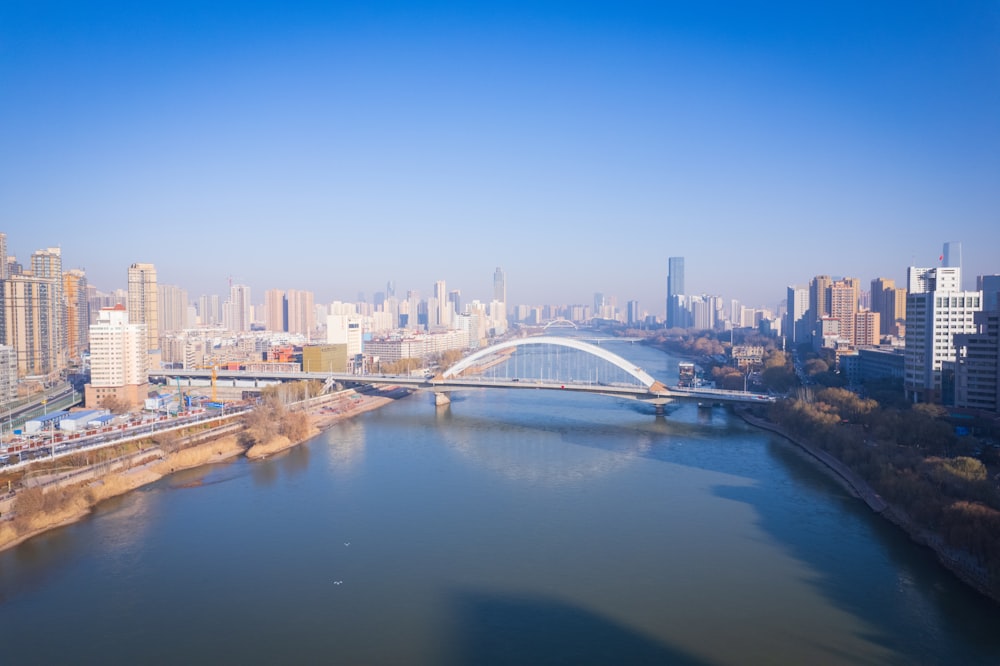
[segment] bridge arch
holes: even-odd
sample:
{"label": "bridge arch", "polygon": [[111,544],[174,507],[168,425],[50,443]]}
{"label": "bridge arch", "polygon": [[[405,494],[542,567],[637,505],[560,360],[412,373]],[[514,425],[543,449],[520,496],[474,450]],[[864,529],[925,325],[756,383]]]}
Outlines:
{"label": "bridge arch", "polygon": [[545,324],[542,330],[547,330],[550,328],[569,328],[578,329],[577,323],[564,319],[555,319]]}
{"label": "bridge arch", "polygon": [[633,363],[603,348],[577,339],[554,336],[538,336],[515,339],[503,342],[480,350],[466,357],[440,374],[442,379],[455,378],[478,361],[499,351],[506,349],[536,345],[551,345],[565,347],[586,353],[610,363],[616,366],[643,384],[647,389],[658,390],[662,385],[650,375]]}

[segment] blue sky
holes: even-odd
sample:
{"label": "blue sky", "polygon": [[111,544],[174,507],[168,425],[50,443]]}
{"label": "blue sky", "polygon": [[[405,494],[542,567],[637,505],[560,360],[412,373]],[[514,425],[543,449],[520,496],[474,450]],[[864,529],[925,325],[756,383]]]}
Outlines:
{"label": "blue sky", "polygon": [[137,261],[156,263],[161,281],[199,293],[225,293],[227,277],[250,284],[257,302],[267,288],[313,289],[321,301],[370,296],[388,281],[426,295],[440,278],[468,298],[489,298],[494,267],[504,266],[514,303],[589,303],[598,291],[662,315],[668,256],[685,256],[687,289],[773,307],[787,286],[821,274],[904,278],[906,265],[935,265],[943,241],[962,241],[968,287],[976,273],[1000,273],[1000,3],[923,3],[531,2],[522,3],[66,2],[3,0],[0,7],[0,219],[10,250],[24,260],[36,248],[60,245],[66,267],[85,267],[91,283],[106,290],[125,286],[126,266]]}

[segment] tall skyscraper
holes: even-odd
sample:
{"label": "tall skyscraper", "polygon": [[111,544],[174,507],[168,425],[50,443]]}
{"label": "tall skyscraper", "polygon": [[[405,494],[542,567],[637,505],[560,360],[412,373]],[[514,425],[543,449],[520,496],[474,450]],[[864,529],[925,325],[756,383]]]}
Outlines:
{"label": "tall skyscraper", "polygon": [[668,262],[667,295],[666,310],[666,324],[668,328],[685,327],[687,322],[683,312],[682,304],[678,297],[685,295],[684,267],[684,257],[669,257]]}
{"label": "tall skyscraper", "polygon": [[153,350],[158,348],[160,331],[158,319],[159,315],[157,280],[156,270],[153,264],[147,263],[133,263],[128,270],[128,321],[132,324],[145,324],[147,336],[147,350]]}
{"label": "tall skyscraper", "polygon": [[0,231],[0,280],[6,279],[8,274],[8,266],[7,243],[6,234]]}
{"label": "tall skyscraper", "polygon": [[507,299],[506,277],[504,272],[501,267],[498,266],[494,272],[493,285],[493,300],[506,303]]}
{"label": "tall skyscraper", "polygon": [[915,402],[940,402],[942,398],[943,363],[956,361],[955,334],[977,333],[973,315],[982,310],[982,292],[961,292],[961,269],[956,267],[920,268],[911,267],[908,272],[908,290],[906,314],[906,341],[904,357],[904,388],[907,398]]}

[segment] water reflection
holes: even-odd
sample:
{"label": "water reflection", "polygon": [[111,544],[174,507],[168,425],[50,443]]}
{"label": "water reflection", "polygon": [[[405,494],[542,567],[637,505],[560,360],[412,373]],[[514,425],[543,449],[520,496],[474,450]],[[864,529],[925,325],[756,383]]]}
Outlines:
{"label": "water reflection", "polygon": [[[459,418],[439,433],[440,439],[454,451],[473,464],[510,480],[553,487],[578,484],[586,480],[622,471],[638,458],[647,455],[653,440],[648,433],[638,432],[624,443],[621,438],[601,437],[601,430],[591,427],[562,425],[558,429],[545,431],[508,424],[490,423],[474,419]],[[563,446],[565,442],[585,446],[591,450],[586,454]]]}
{"label": "water reflection", "polygon": [[[365,430],[363,424],[363,419],[344,420],[337,423],[320,436],[320,441],[325,442],[328,451],[327,460],[330,471],[335,475],[340,477],[352,474],[363,462],[365,455]],[[368,418],[377,418],[376,412],[364,415]]]}

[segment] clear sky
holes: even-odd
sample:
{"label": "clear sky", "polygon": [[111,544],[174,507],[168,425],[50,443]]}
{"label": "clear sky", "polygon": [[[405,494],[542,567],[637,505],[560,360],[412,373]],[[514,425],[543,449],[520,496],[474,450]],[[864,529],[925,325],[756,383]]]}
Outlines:
{"label": "clear sky", "polygon": [[906,265],[936,266],[942,241],[962,241],[966,276],[1000,272],[1000,2],[940,2],[547,2],[243,2],[1,0],[0,5],[0,228],[21,260],[39,247],[62,246],[65,267],[85,267],[91,283],[104,290],[124,287],[129,263],[155,263],[161,281],[199,293],[225,293],[228,276],[251,285],[257,303],[267,288],[312,289],[320,301],[348,300],[383,289],[387,280],[427,295],[440,278],[469,298],[489,298],[496,265],[507,270],[509,300],[515,303],[589,303],[598,291],[663,315],[668,256],[686,257],[686,289],[773,307],[790,285],[820,274],[904,278]]}

